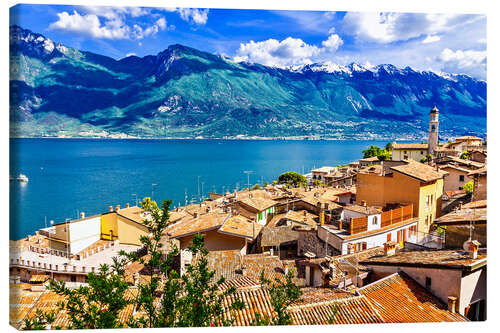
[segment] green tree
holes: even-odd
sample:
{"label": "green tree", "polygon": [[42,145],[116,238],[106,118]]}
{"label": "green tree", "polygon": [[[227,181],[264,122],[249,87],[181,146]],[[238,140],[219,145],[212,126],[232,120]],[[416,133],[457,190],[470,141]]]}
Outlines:
{"label": "green tree", "polygon": [[[141,262],[149,273],[149,282],[139,283],[139,294],[136,301],[136,306],[144,309],[145,315],[136,319],[130,318],[128,325],[132,327],[199,327],[231,324],[232,320],[224,320],[222,302],[223,298],[230,294],[235,293],[235,288],[228,288],[223,293],[218,292],[218,288],[225,280],[223,276],[217,281],[213,281],[215,272],[208,269],[208,262],[207,258],[208,250],[204,248],[204,241],[202,233],[194,236],[192,245],[187,248],[196,259],[195,263],[187,268],[187,273],[180,277],[173,267],[173,260],[179,253],[177,248],[172,245],[168,254],[164,255],[162,238],[169,223],[169,208],[172,201],[163,201],[160,209],[155,202],[146,197],[141,204],[148,217],[144,219],[143,224],[147,226],[150,235],[141,237],[140,240],[146,250],[147,256],[140,257],[136,252],[122,254],[132,261]],[[242,307],[242,301],[235,301],[230,310]],[[157,306],[158,294],[161,290],[162,298]]]}
{"label": "green tree", "polygon": [[322,184],[320,180],[318,179],[314,179],[312,184],[314,185],[312,186],[320,186]]}
{"label": "green tree", "polygon": [[370,146],[368,149],[363,150],[363,154],[364,154],[363,158],[378,157],[381,153],[382,150],[377,146],[371,145]]}
{"label": "green tree", "polygon": [[259,184],[255,184],[251,189],[252,190],[260,190],[262,188]]}
{"label": "green tree", "polygon": [[272,318],[264,317],[260,314],[256,314],[256,316],[253,325],[257,326],[274,325],[291,325],[292,323],[291,317],[287,310],[288,306],[300,299],[302,292],[298,286],[293,281],[293,275],[291,271],[288,272],[285,277],[285,282],[276,277],[274,281],[265,278],[263,269],[260,278],[262,287],[268,289],[270,296],[270,302],[273,308],[275,314]]}
{"label": "green tree", "polygon": [[291,185],[294,187],[304,186],[307,185],[307,181],[305,177],[302,175],[296,172],[288,172],[281,174],[278,178],[278,184],[284,184]]}
{"label": "green tree", "polygon": [[466,151],[464,151],[460,156],[461,159],[469,159],[470,155],[470,152]]}
{"label": "green tree", "polygon": [[[125,282],[124,275],[124,261],[114,258],[114,262],[111,267],[105,264],[101,265],[98,274],[91,272],[87,277],[88,286],[81,286],[75,289],[68,288],[64,281],[57,281],[51,280],[48,288],[59,295],[65,296],[65,301],[58,302],[58,311],[66,311],[69,321],[68,329],[93,329],[116,328],[124,327],[119,318],[119,313],[129,302],[124,295],[129,285]],[[41,329],[53,323],[55,318],[55,312],[44,313],[38,310],[33,319],[25,321],[25,330]]]}
{"label": "green tree", "polygon": [[392,142],[388,142],[385,147],[385,150],[390,151],[392,151]]}
{"label": "green tree", "polygon": [[465,193],[471,193],[473,192],[474,182],[473,180],[470,181],[464,184],[462,188],[467,192]]}

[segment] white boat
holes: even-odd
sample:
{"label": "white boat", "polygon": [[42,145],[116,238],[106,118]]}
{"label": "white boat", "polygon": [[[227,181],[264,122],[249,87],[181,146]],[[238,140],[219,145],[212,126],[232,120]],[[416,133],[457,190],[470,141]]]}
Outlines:
{"label": "white boat", "polygon": [[23,174],[19,174],[19,175],[16,179],[19,181],[24,182],[28,182],[29,180],[27,176]]}

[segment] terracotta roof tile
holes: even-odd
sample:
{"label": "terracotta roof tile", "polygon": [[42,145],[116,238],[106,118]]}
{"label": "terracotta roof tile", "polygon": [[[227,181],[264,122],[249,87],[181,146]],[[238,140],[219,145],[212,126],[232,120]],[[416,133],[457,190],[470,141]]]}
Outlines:
{"label": "terracotta roof tile", "polygon": [[339,298],[326,301],[296,306],[291,306],[288,308],[294,325],[316,325],[339,324],[359,324],[380,323],[384,322],[381,316],[364,296],[355,296],[347,298]]}
{"label": "terracotta roof tile", "polygon": [[484,200],[473,201],[463,205],[462,207],[463,209],[478,208],[486,208],[487,206],[487,201],[486,199]]}
{"label": "terracotta roof tile", "polygon": [[426,143],[422,144],[412,143],[403,143],[399,144],[397,143],[393,143],[392,145],[392,149],[395,150],[424,150],[428,149],[428,144]]}
{"label": "terracotta roof tile", "polygon": [[361,288],[357,289],[357,293],[361,295],[365,295],[370,301],[386,323],[438,322],[469,321],[458,313],[452,313],[447,310],[447,306],[403,272],[398,272]]}
{"label": "terracotta roof tile", "polygon": [[250,197],[247,197],[239,199],[238,201],[260,212],[265,210],[268,208],[272,207],[277,204],[277,202],[271,199],[263,198],[265,197],[259,197],[254,196]]}
{"label": "terracotta roof tile", "polygon": [[166,230],[171,236],[175,238],[182,237],[189,235],[214,229],[221,227],[228,215],[226,214],[221,214],[214,212],[212,212],[189,219],[173,225]]}
{"label": "terracotta roof tile", "polygon": [[299,237],[299,232],[294,230],[290,227],[284,226],[279,227],[264,227],[261,233],[261,237],[260,242],[261,246],[267,247],[268,246],[277,246],[281,244],[290,242],[297,241]]}
{"label": "terracotta roof tile", "polygon": [[423,182],[429,182],[438,179],[443,178],[447,173],[443,171],[436,171],[433,167],[414,161],[410,160],[407,164],[405,164],[398,166],[391,167],[391,170],[404,174],[417,179]]}
{"label": "terracotta roof tile", "polygon": [[424,266],[452,268],[466,270],[468,270],[486,264],[486,260],[487,256],[484,250],[478,253],[477,259],[472,259],[468,253],[462,250],[434,250],[408,251],[404,250],[396,253],[397,254],[391,256],[377,255],[360,261],[361,264],[366,265],[390,265],[426,267]]}
{"label": "terracotta roof tile", "polygon": [[478,222],[480,221],[487,222],[487,208],[478,208],[472,209],[462,208],[461,210],[457,210],[449,213],[440,217],[435,220],[435,223],[444,225],[447,224],[461,224],[468,223],[472,221]]}
{"label": "terracotta roof tile", "polygon": [[246,238],[250,240],[254,240],[259,234],[262,230],[263,226],[257,223],[253,223],[243,216],[237,215],[228,218],[224,224],[218,230],[218,232],[235,236],[240,237]]}

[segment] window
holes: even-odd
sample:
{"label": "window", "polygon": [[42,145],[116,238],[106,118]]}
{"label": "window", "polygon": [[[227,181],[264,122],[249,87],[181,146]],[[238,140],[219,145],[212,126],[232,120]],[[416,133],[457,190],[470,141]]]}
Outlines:
{"label": "window", "polygon": [[433,124],[431,127],[431,132],[435,132],[436,130],[436,126]]}
{"label": "window", "polygon": [[374,216],[372,220],[372,225],[377,225],[377,216]]}
{"label": "window", "polygon": [[465,179],[464,180],[464,175],[459,175],[459,181],[463,182]]}
{"label": "window", "polygon": [[420,151],[421,155],[423,155],[425,153],[422,151]]}
{"label": "window", "polygon": [[73,275],[71,276],[70,277],[71,282],[76,282],[76,276]]}
{"label": "window", "polygon": [[425,287],[426,289],[430,289],[431,287],[431,285],[432,281],[430,277],[426,277],[425,282]]}
{"label": "window", "polygon": [[364,242],[362,244],[362,250],[366,250],[367,248],[367,244],[368,243]]}
{"label": "window", "polygon": [[387,242],[390,242],[391,240],[391,233],[388,233],[387,236]]}

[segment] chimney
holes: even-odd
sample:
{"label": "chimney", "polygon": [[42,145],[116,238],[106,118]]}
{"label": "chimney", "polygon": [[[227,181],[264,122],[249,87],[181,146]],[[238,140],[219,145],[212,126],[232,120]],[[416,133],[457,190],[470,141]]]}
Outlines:
{"label": "chimney", "polygon": [[395,254],[396,252],[396,243],[392,241],[390,241],[385,243],[384,244],[384,255],[387,256],[391,256]]}
{"label": "chimney", "polygon": [[250,192],[248,197],[250,198],[253,198],[253,194],[251,193]]}
{"label": "chimney", "polygon": [[196,212],[194,212],[193,215],[194,218],[197,218],[198,217],[198,213]]}
{"label": "chimney", "polygon": [[347,254],[352,254],[353,252],[353,246],[350,242],[347,246]]}
{"label": "chimney", "polygon": [[109,212],[113,212],[113,206],[110,205],[109,208]]}
{"label": "chimney", "polygon": [[211,211],[211,207],[209,206],[207,206],[206,211],[206,213],[210,213]]}
{"label": "chimney", "polygon": [[362,206],[365,207],[367,206],[367,204],[365,200],[362,200],[361,203]]}
{"label": "chimney", "polygon": [[304,217],[305,216],[307,216],[307,212],[305,209],[303,212]]}
{"label": "chimney", "polygon": [[456,311],[456,305],[457,297],[452,296],[448,296],[448,311],[455,313]]}
{"label": "chimney", "polygon": [[126,208],[129,208],[130,206],[130,204],[128,203],[126,203]]}
{"label": "chimney", "polygon": [[120,209],[120,205],[116,205],[115,211],[116,209],[117,213]]}
{"label": "chimney", "polygon": [[80,213],[80,218],[83,219],[85,218],[85,213],[83,212]]}
{"label": "chimney", "polygon": [[466,242],[468,243],[468,252],[471,258],[473,259],[477,259],[477,257],[480,244],[481,245],[479,241],[475,240],[474,240]]}
{"label": "chimney", "polygon": [[463,204],[461,200],[458,205],[458,209],[461,210],[462,210],[462,206]]}

